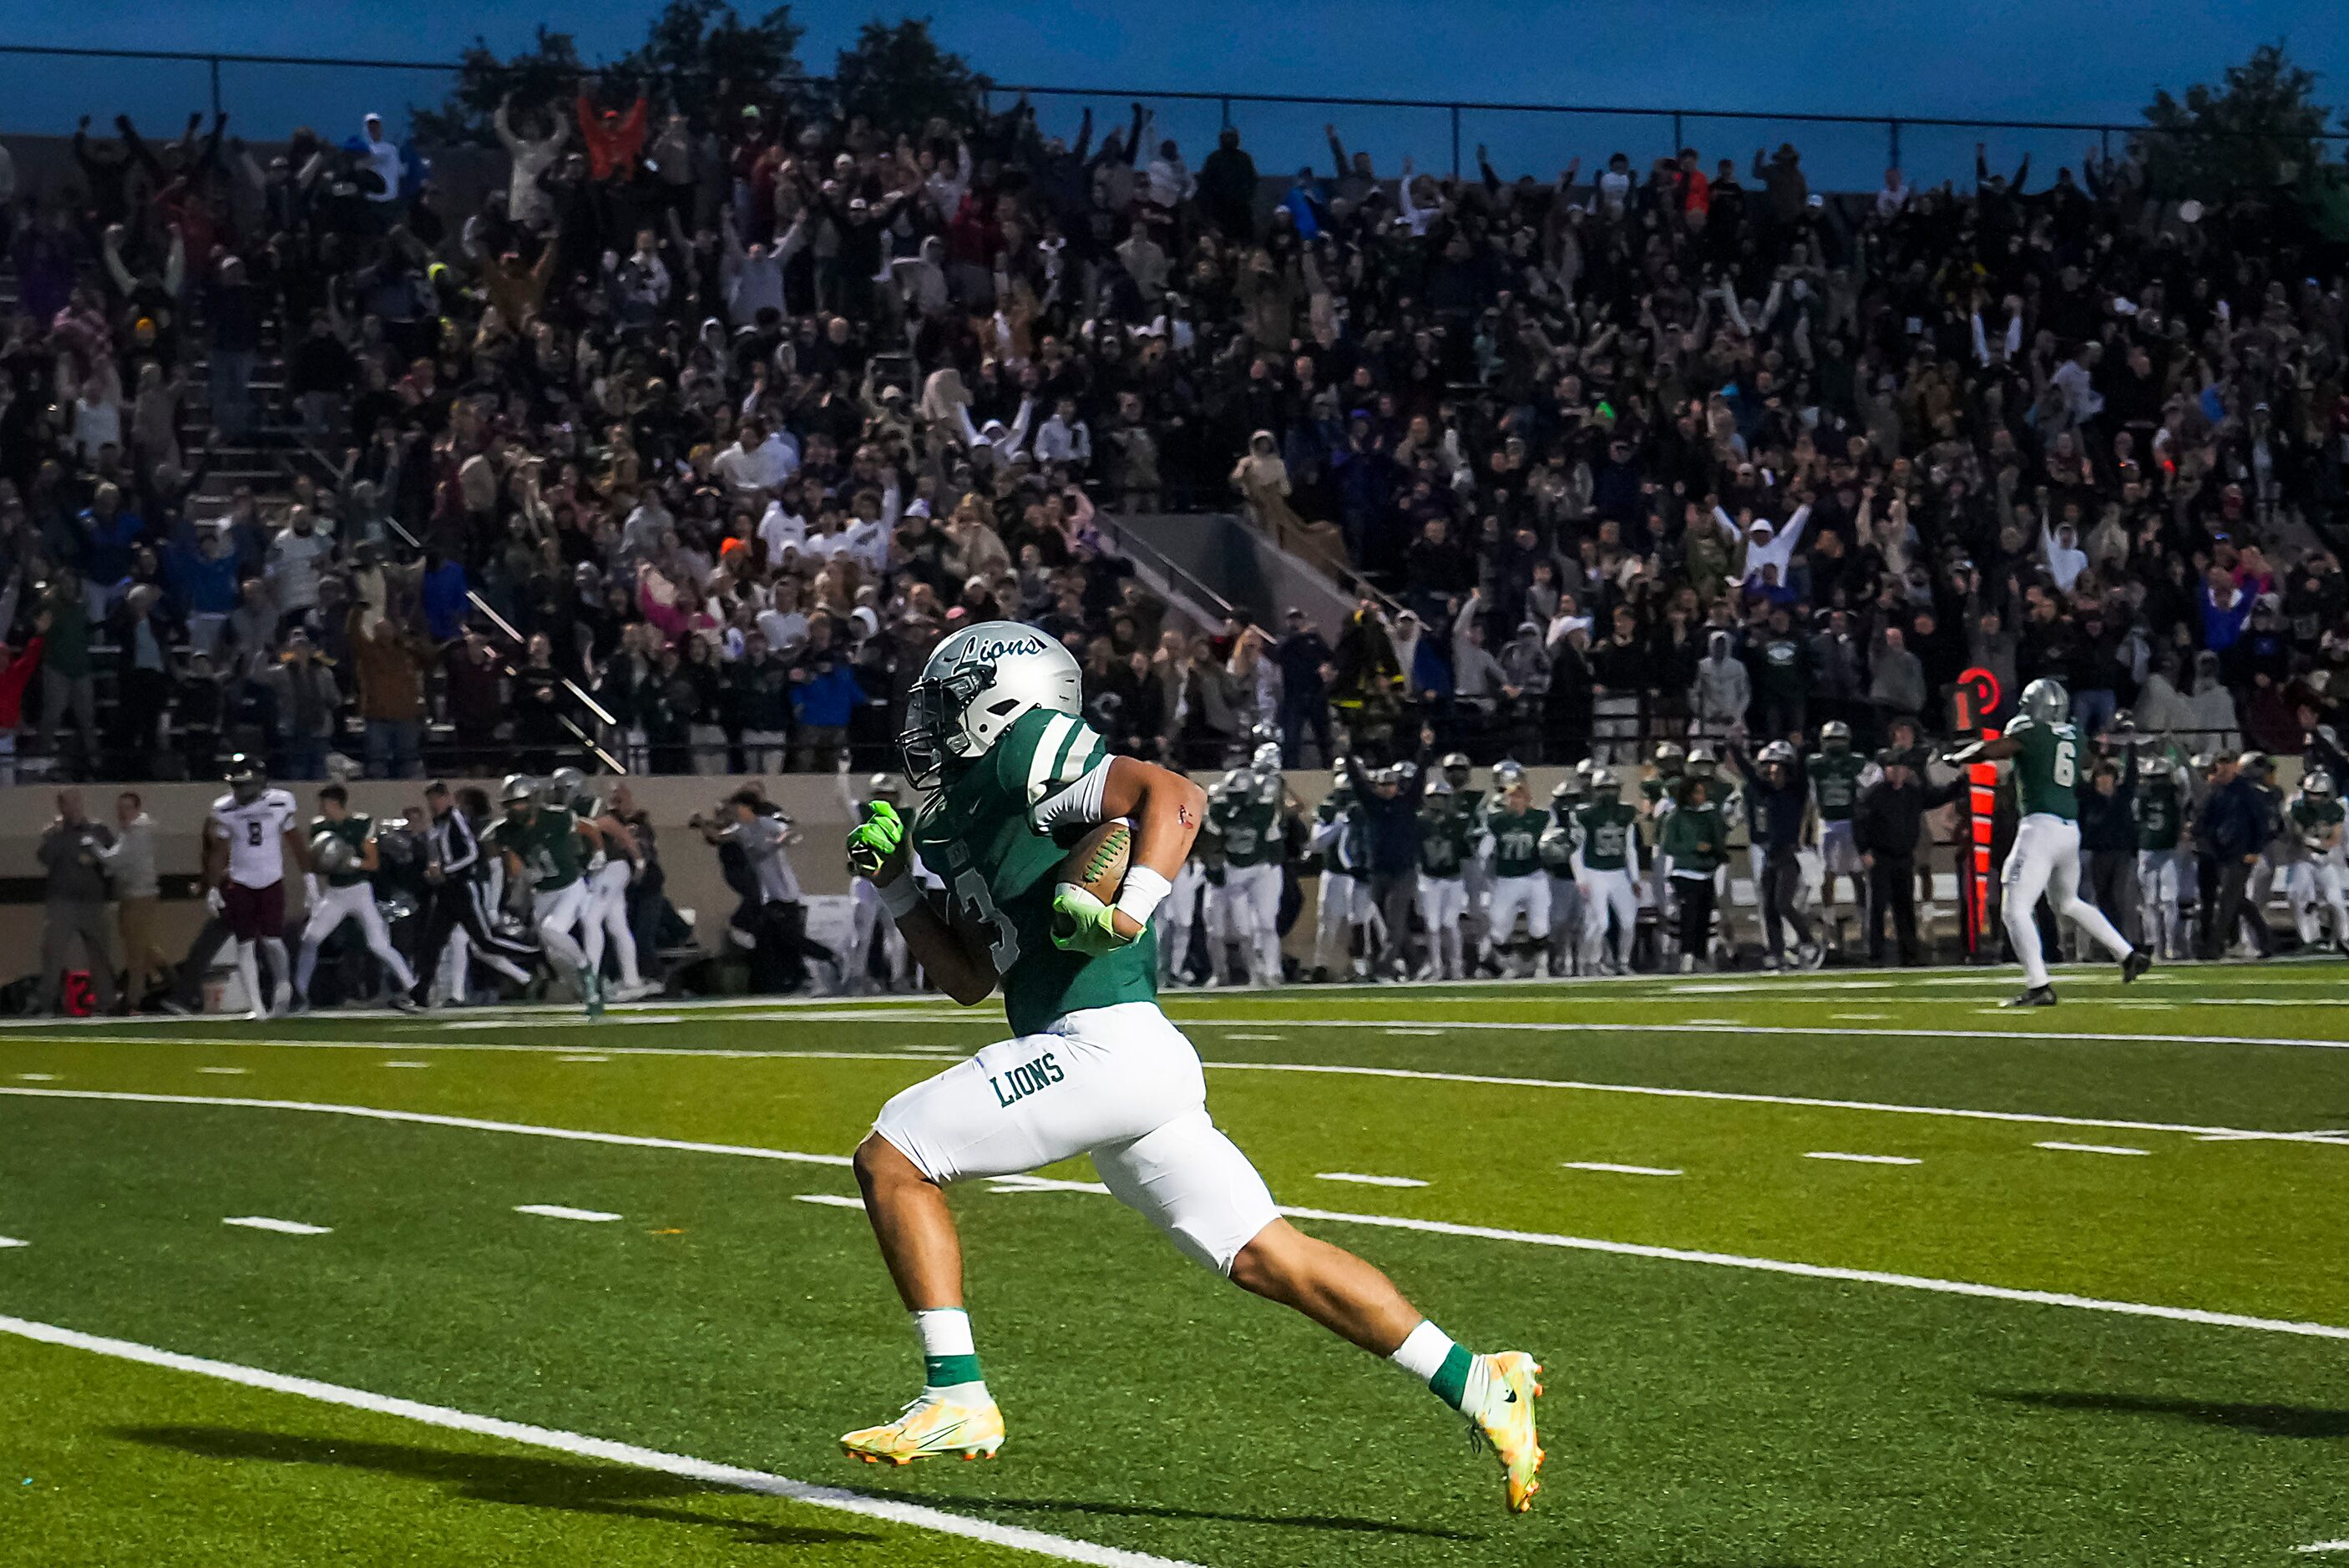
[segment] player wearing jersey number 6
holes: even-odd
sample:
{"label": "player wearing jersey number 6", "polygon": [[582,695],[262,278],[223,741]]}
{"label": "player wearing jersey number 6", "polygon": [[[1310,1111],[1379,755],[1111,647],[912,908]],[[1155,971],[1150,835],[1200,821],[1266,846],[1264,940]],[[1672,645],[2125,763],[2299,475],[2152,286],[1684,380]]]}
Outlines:
{"label": "player wearing jersey number 6", "polygon": [[[1419,1376],[1501,1454],[1513,1511],[1529,1506],[1541,1458],[1533,1412],[1538,1367],[1523,1352],[1474,1357],[1428,1323],[1373,1266],[1287,1223],[1249,1161],[1208,1119],[1198,1056],[1155,1005],[1157,968],[1150,921],[1196,837],[1207,798],[1179,773],[1112,755],[1080,717],[1081,669],[1060,644],[1020,624],[971,626],[939,644],[910,693],[902,748],[907,779],[928,795],[909,821],[878,800],[849,838],[851,869],[870,881],[923,968],[958,1004],[976,1006],[1000,989],[1013,1037],[890,1099],[854,1159],[879,1247],[925,1346],[926,1386],[896,1419],[844,1435],[843,1448],[867,1461],[992,1455],[1005,1439],[1003,1419],[982,1378],[964,1302],[960,1243],[941,1188],[961,1179],[1013,1174],[1085,1152],[1113,1195],[1157,1224],[1187,1256]],[[1098,823],[1133,823],[1130,866],[1112,903],[1056,880],[1069,847]]]}
{"label": "player wearing jersey number 6", "polygon": [[2019,699],[2019,715],[1997,740],[1971,742],[1949,757],[1952,763],[2013,758],[2021,823],[2002,870],[2003,919],[2013,945],[2025,970],[2026,989],[2005,1005],[2018,1006],[2054,1006],[2057,999],[2048,976],[2033,913],[2042,892],[2048,894],[2059,918],[2073,921],[2120,962],[2124,983],[2135,980],[2151,966],[2151,956],[2131,945],[2098,908],[2079,897],[2079,837],[2077,796],[2082,754],[2081,738],[2069,718],[2069,696],[2059,683],[2044,676],[2026,685]]}

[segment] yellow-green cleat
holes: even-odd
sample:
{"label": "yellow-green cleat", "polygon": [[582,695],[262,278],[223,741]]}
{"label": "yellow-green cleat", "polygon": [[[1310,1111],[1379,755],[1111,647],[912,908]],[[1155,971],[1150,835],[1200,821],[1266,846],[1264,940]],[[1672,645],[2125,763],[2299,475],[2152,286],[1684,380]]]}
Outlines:
{"label": "yellow-green cleat", "polygon": [[1512,1512],[1526,1512],[1541,1485],[1536,1475],[1545,1458],[1537,1435],[1535,1402],[1543,1390],[1537,1379],[1542,1368],[1528,1354],[1512,1351],[1476,1357],[1471,1372],[1463,1413],[1469,1418],[1472,1432],[1496,1453],[1506,1472],[1507,1484],[1507,1506]]}
{"label": "yellow-green cleat", "polygon": [[955,1402],[926,1394],[910,1403],[896,1419],[886,1424],[849,1432],[839,1439],[844,1450],[868,1463],[890,1462],[902,1467],[918,1459],[953,1454],[968,1460],[994,1458],[1005,1439],[1005,1427],[999,1407],[990,1399],[978,1405]]}

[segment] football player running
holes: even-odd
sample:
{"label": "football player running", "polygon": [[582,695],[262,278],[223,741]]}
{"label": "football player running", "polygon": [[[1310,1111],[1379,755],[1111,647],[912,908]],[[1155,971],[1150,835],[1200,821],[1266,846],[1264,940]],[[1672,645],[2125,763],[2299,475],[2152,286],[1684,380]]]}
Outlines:
{"label": "football player running", "polygon": [[[957,1003],[976,1006],[1000,989],[1013,1037],[890,1099],[854,1161],[878,1244],[924,1346],[926,1385],[895,1419],[844,1435],[843,1448],[870,1462],[995,1454],[1005,1439],[1004,1419],[983,1378],[964,1304],[960,1243],[941,1189],[957,1180],[1012,1174],[1087,1152],[1113,1195],[1152,1221],[1188,1256],[1251,1292],[1288,1305],[1423,1380],[1500,1453],[1511,1510],[1529,1507],[1541,1459],[1534,1417],[1539,1367],[1522,1351],[1475,1357],[1423,1317],[1377,1269],[1343,1250],[1301,1234],[1279,1216],[1259,1174],[1208,1117],[1198,1056],[1157,1007],[1152,917],[1199,830],[1206,795],[1178,773],[1107,751],[1081,717],[1081,666],[1059,643],[1015,622],[970,626],[940,643],[910,691],[903,749],[907,778],[927,795],[910,823],[879,802],[849,838],[851,863],[874,883],[923,967]],[[1130,865],[1113,904],[1055,879],[1069,845],[1094,825],[1121,819],[1133,825]],[[909,870],[909,851],[945,883],[935,903]]]}
{"label": "football player running", "polygon": [[2330,774],[2319,769],[2304,775],[2299,790],[2287,808],[2287,820],[2297,855],[2290,866],[2288,888],[2303,948],[2314,950],[2320,937],[2316,904],[2320,897],[2332,912],[2333,946],[2349,954],[2349,879],[2344,879],[2343,861],[2344,811]]}
{"label": "football player running", "polygon": [[2057,999],[2047,973],[2033,911],[2041,895],[2048,894],[2057,917],[2073,922],[2120,962],[2123,982],[2134,981],[2151,966],[2151,955],[2129,944],[2102,911],[2081,898],[2077,795],[2082,757],[2080,737],[2069,721],[2069,696],[2060,684],[2044,676],[2026,685],[2019,699],[2019,715],[1997,740],[1969,742],[1948,758],[1953,763],[2014,758],[2020,824],[2002,872],[2003,918],[2011,943],[2025,971],[2025,990],[2005,1005],[2016,1006],[2054,1006]]}
{"label": "football player running", "polygon": [[296,1006],[307,1009],[311,984],[322,944],[347,921],[357,920],[367,946],[397,983],[388,998],[400,1012],[418,1010],[409,994],[416,982],[409,964],[393,944],[376,900],[373,877],[379,869],[379,851],[371,818],[349,811],[347,789],[334,783],[318,790],[319,816],[311,823],[310,841],[314,870],[307,887],[309,914],[302,935],[295,978]]}

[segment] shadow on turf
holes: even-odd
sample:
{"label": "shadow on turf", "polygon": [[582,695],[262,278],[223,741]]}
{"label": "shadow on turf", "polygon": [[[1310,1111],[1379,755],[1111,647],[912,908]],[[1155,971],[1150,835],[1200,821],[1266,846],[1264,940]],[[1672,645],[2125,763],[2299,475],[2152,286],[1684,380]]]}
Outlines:
{"label": "shadow on turf", "polygon": [[2349,1439],[2349,1410],[2273,1404],[2233,1404],[2116,1394],[2045,1391],[1989,1391],[1988,1398],[2046,1408],[2165,1417],[2264,1436],[2301,1439]]}
{"label": "shadow on turf", "polygon": [[525,1456],[472,1453],[389,1443],[336,1441],[270,1432],[209,1427],[117,1428],[114,1435],[155,1447],[172,1449],[207,1458],[327,1465],[442,1485],[469,1500],[732,1531],[745,1545],[812,1545],[878,1541],[868,1532],[779,1525],[655,1506],[653,1501],[730,1491],[655,1472],[614,1466]]}
{"label": "shadow on turf", "polygon": [[1480,1533],[1340,1516],[1242,1513],[1154,1505],[1117,1503],[1079,1500],[1023,1500],[980,1496],[933,1494],[864,1489],[865,1495],[960,1511],[1044,1512],[1252,1524],[1466,1542],[1487,1539]]}

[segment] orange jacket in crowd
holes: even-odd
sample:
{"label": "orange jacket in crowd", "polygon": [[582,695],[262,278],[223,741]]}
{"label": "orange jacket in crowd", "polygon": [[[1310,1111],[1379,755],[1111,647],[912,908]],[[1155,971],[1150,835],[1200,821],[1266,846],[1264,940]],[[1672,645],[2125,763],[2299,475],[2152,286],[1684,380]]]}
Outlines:
{"label": "orange jacket in crowd", "polygon": [[587,151],[593,178],[600,181],[632,176],[646,139],[648,116],[647,101],[640,95],[624,118],[616,110],[599,110],[584,91],[577,97],[576,110],[583,141]]}

